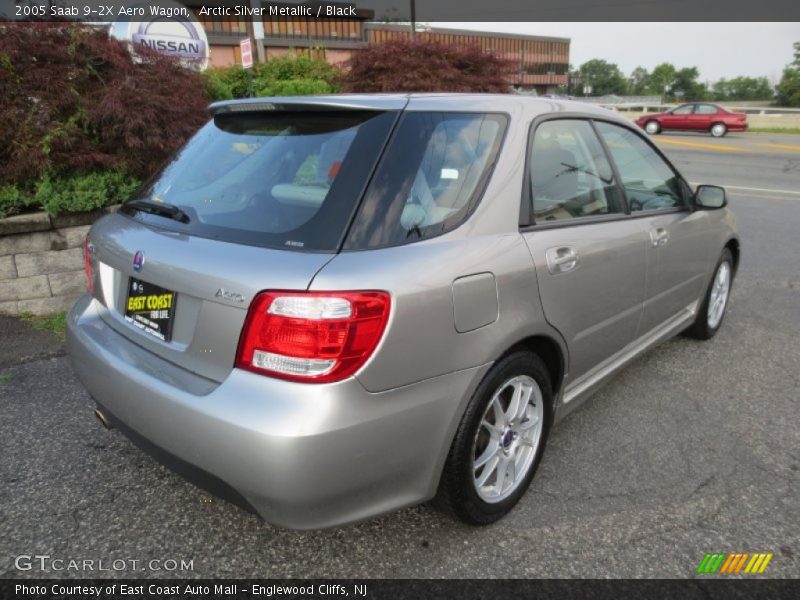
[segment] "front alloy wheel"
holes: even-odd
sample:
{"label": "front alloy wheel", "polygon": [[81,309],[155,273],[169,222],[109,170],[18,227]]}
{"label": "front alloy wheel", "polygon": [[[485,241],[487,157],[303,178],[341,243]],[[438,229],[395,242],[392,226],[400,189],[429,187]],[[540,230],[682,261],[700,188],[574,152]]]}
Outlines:
{"label": "front alloy wheel", "polygon": [[734,262],[730,248],[725,248],[716,266],[712,280],[700,305],[695,321],[686,332],[688,336],[703,340],[709,339],[715,335],[721,325],[727,309],[730,295],[734,272],[733,268]]}
{"label": "front alloy wheel", "polygon": [[730,290],[731,272],[731,267],[729,262],[722,262],[719,266],[711,288],[707,312],[707,323],[710,329],[716,329],[720,324],[726,308]]}

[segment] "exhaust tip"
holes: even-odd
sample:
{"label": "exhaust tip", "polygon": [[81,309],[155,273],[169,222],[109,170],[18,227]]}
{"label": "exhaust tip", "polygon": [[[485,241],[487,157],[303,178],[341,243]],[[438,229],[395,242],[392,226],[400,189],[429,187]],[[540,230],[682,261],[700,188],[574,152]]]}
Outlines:
{"label": "exhaust tip", "polygon": [[99,409],[95,409],[94,414],[97,420],[107,429],[113,429],[113,425],[106,415]]}

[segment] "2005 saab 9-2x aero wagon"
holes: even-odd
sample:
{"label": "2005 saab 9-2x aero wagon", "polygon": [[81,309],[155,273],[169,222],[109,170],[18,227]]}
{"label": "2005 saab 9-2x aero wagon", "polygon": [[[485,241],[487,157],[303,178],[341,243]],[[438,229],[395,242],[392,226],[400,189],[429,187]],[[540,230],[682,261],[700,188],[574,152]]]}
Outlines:
{"label": "2005 saab 9-2x aero wagon", "polygon": [[720,328],[739,259],[738,233],[722,187],[691,187],[636,126],[601,108],[565,101],[486,95],[383,95],[256,99],[212,104],[213,118],[134,198],[93,226],[85,243],[89,293],[78,301],[68,317],[68,345],[78,376],[98,404],[98,415],[185,476],[256,512],[269,522],[290,528],[317,528],[343,524],[432,499],[464,521],[481,525],[499,519],[518,502],[533,478],[551,426],[636,355],[681,331],[706,340]]}

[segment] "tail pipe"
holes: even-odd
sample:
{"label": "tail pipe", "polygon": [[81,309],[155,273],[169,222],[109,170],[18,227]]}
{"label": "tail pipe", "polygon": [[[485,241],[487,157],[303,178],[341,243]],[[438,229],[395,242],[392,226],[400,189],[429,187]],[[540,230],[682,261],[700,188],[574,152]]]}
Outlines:
{"label": "tail pipe", "polygon": [[97,420],[107,429],[113,429],[113,425],[108,417],[99,409],[95,409],[94,414]]}

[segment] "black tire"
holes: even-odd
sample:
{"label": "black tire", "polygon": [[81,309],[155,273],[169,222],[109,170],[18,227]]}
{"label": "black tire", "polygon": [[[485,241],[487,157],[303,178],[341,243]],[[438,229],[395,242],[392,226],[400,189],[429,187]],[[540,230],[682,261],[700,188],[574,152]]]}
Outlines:
{"label": "black tire", "polygon": [[[730,293],[733,281],[734,271],[734,262],[731,250],[725,247],[718,262],[715,267],[714,272],[703,299],[694,322],[684,333],[689,337],[700,340],[708,340],[715,336],[722,324],[727,310],[730,298]],[[730,270],[730,281],[728,294],[721,317],[716,325],[712,327],[709,323],[709,307],[713,288],[716,277],[723,263],[727,263]]]}
{"label": "black tire", "polygon": [[713,123],[708,132],[714,137],[724,137],[727,133],[727,126],[723,123]]}
{"label": "black tire", "polygon": [[650,120],[645,123],[645,131],[650,135],[657,135],[661,133],[662,129],[660,123],[656,120]]}
{"label": "black tire", "polygon": [[[455,436],[445,465],[436,497],[433,502],[434,506],[454,516],[463,522],[474,525],[487,525],[500,519],[514,507],[529,487],[542,456],[553,417],[553,399],[552,386],[546,366],[538,356],[526,351],[518,351],[506,356],[496,363],[486,375],[472,396]],[[488,406],[497,390],[506,382],[519,375],[526,375],[532,378],[539,387],[543,405],[543,423],[538,444],[528,471],[513,493],[504,499],[497,502],[489,503],[480,498],[474,485],[473,460],[474,446],[481,422]]]}

